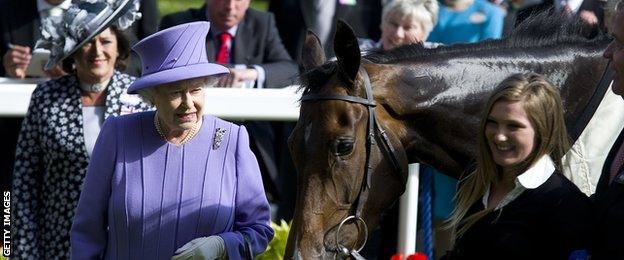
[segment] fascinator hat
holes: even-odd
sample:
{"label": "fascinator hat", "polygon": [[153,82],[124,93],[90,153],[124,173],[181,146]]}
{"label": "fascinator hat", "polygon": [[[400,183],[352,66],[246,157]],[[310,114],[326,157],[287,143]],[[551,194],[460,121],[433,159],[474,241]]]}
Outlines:
{"label": "fascinator hat", "polygon": [[50,50],[50,58],[44,67],[47,70],[51,69],[57,64],[74,53],[77,49],[81,47],[110,26],[114,25],[123,30],[127,29],[134,21],[141,18],[139,11],[139,0],[73,0],[70,8],[62,16],[58,17],[52,16],[43,20],[41,28],[42,38],[37,43],[35,48],[41,48]]}
{"label": "fascinator hat", "polygon": [[140,56],[142,65],[142,73],[141,77],[132,83],[128,89],[128,94],[136,94],[139,90],[177,81],[210,76],[218,76],[228,74],[229,70],[225,67],[208,61],[206,51],[206,37],[210,28],[210,22],[201,21],[178,25],[158,32],[142,40],[133,46],[133,50]]}

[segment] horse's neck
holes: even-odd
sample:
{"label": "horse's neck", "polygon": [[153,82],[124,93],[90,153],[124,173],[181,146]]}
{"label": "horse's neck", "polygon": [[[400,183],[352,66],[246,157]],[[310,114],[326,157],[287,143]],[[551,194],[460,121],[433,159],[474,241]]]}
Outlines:
{"label": "horse's neck", "polygon": [[578,114],[589,99],[592,93],[586,89],[591,88],[598,82],[604,66],[597,66],[603,61],[596,57],[588,58],[587,62],[576,62],[572,59],[566,60],[544,59],[540,61],[528,62],[518,59],[504,63],[494,64],[486,59],[468,61],[464,60],[458,61],[448,60],[438,64],[419,64],[403,65],[402,69],[390,68],[380,74],[387,78],[386,85],[389,89],[379,92],[379,98],[387,115],[381,120],[398,135],[407,153],[410,163],[417,162],[428,164],[452,176],[459,176],[476,155],[478,128],[486,101],[491,90],[512,73],[533,72],[544,74],[556,85],[562,86],[561,92],[564,99],[572,100],[574,95],[575,102],[564,102],[566,109]]}

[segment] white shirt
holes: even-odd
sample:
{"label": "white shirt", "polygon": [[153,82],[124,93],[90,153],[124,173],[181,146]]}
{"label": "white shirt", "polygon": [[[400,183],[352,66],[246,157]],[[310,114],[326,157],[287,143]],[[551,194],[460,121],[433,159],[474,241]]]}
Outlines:
{"label": "white shirt", "polygon": [[105,106],[83,106],[82,110],[83,118],[83,125],[85,144],[89,157],[91,157],[95,144],[103,123],[104,119]]}
{"label": "white shirt", "polygon": [[[515,180],[515,186],[496,206],[494,210],[498,210],[510,203],[520,195],[524,191],[528,189],[534,189],[545,183],[555,171],[555,165],[551,158],[547,154],[541,158],[532,166],[523,173],[517,176]],[[485,192],[484,196],[482,198],[482,202],[485,208],[487,208],[487,203],[489,198],[490,188],[488,187]]]}

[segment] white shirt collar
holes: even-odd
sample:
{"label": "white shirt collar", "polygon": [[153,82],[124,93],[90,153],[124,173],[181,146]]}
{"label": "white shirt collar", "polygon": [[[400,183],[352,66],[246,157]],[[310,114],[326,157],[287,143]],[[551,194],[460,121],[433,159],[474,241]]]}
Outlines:
{"label": "white shirt collar", "polygon": [[[517,176],[515,180],[515,186],[499,203],[495,208],[496,211],[508,204],[520,195],[525,189],[534,189],[545,183],[555,171],[555,166],[553,160],[547,155],[545,155],[532,166],[523,173]],[[482,203],[486,208],[489,197],[490,187],[487,188],[482,199]]]}
{"label": "white shirt collar", "polygon": [[516,187],[518,184],[528,189],[534,189],[545,183],[548,178],[554,173],[555,169],[554,163],[551,158],[547,155],[545,155],[526,171],[517,177]]}
{"label": "white shirt collar", "polygon": [[53,5],[44,0],[37,0],[37,4],[38,12],[40,13],[47,10],[57,7],[62,8],[60,9],[67,10],[71,5],[71,0],[66,0],[61,3],[62,4],[57,5]]}

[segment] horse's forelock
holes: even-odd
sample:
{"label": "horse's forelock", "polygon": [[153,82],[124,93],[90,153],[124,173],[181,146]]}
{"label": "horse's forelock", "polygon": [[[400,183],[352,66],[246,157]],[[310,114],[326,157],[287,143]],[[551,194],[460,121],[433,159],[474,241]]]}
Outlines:
{"label": "horse's forelock", "polygon": [[338,67],[335,61],[332,61],[306,72],[305,72],[300,75],[300,85],[299,90],[303,90],[303,93],[315,92],[317,91],[328,82],[332,75],[338,72]]}

